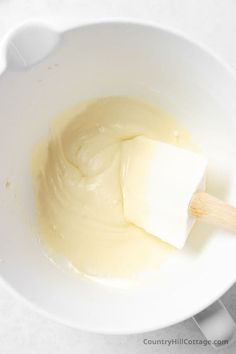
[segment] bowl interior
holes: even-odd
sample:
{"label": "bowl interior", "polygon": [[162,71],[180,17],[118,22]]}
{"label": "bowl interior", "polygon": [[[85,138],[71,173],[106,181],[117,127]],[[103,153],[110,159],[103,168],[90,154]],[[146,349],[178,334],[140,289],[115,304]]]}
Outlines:
{"label": "bowl interior", "polygon": [[150,26],[119,22],[88,25],[62,33],[57,48],[44,61],[28,70],[16,70],[8,69],[0,76],[0,118],[1,122],[0,137],[0,159],[1,163],[0,178],[1,197],[0,202],[0,257],[3,261],[0,265],[1,275],[17,292],[56,319],[76,327],[106,333],[128,333],[145,331],[166,326],[179,321],[199,311],[212,302],[226,290],[235,280],[236,259],[235,254],[236,238],[231,234],[201,225],[195,227],[184,249],[170,259],[161,270],[159,279],[156,283],[143,288],[125,289],[110,288],[63,271],[49,261],[38,243],[34,226],[35,209],[29,164],[32,147],[39,138],[47,135],[50,120],[63,110],[89,98],[111,95],[127,95],[143,98],[163,108],[186,126],[209,159],[208,182],[208,191],[236,205],[236,159],[236,102],[235,98],[236,86],[235,80],[227,69],[207,53],[187,40],[166,31]]}

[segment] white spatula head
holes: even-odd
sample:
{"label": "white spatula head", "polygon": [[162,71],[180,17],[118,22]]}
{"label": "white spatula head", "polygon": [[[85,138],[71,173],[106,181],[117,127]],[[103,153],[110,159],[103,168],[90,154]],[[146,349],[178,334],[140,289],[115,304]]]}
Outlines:
{"label": "white spatula head", "polygon": [[149,233],[178,248],[182,248],[193,225],[195,220],[188,213],[188,207],[193,194],[197,191],[205,189],[205,173],[207,165],[207,159],[202,155],[158,141],[150,139],[141,136],[124,142],[122,147],[121,158],[121,184],[123,196],[124,214],[128,221],[137,225],[145,230]]}

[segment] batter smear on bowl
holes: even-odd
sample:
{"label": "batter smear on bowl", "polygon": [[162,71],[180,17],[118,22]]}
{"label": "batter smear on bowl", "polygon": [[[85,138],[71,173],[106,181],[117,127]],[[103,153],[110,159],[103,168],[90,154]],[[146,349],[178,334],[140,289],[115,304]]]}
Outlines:
{"label": "batter smear on bowl", "polygon": [[137,279],[145,275],[145,278],[157,274],[161,265],[174,248],[127,221],[124,215],[120,169],[122,144],[129,139],[139,136],[144,136],[190,149],[195,149],[188,133],[179,123],[157,108],[145,102],[130,97],[106,97],[84,103],[64,113],[54,121],[51,127],[48,141],[39,142],[34,149],[32,161],[32,172],[36,198],[38,225],[41,241],[51,256],[55,255],[64,259],[79,272],[85,275],[98,278],[119,279]]}

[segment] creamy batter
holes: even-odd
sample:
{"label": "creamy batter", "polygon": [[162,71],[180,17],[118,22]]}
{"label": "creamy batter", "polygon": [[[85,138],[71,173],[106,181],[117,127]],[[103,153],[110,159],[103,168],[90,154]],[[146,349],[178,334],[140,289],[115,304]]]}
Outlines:
{"label": "creamy batter", "polygon": [[98,278],[121,279],[132,279],[157,273],[160,266],[173,248],[157,238],[150,235],[143,230],[130,223],[125,219],[123,211],[120,171],[120,158],[122,143],[126,140],[140,135],[185,147],[192,148],[192,143],[185,129],[173,119],[158,109],[144,102],[129,97],[108,97],[92,101],[81,105],[65,113],[55,121],[51,128],[49,140],[38,144],[33,154],[33,177],[36,193],[39,229],[41,240],[51,254],[58,255],[67,261],[73,268],[86,275]]}

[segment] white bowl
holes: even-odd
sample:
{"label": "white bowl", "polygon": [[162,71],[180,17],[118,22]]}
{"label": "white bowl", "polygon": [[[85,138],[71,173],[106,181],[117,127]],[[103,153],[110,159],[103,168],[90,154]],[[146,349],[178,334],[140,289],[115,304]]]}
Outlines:
{"label": "white bowl", "polygon": [[[35,209],[29,164],[32,147],[39,138],[47,134],[49,121],[58,113],[79,102],[96,96],[113,95],[127,95],[141,97],[160,106],[184,124],[209,158],[208,191],[236,205],[236,82],[231,72],[220,61],[200,47],[183,37],[152,25],[127,22],[107,21],[84,25],[65,31],[56,31],[46,25],[33,23],[24,25],[6,37],[2,46],[0,61],[2,72],[0,78],[0,159],[1,163],[0,180],[1,195],[0,206],[0,257],[3,261],[0,266],[1,277],[19,294],[53,319],[77,328],[106,333],[132,333],[153,330],[179,322],[202,310],[225,292],[236,281],[236,236],[204,226],[196,226],[184,250],[171,258],[162,269],[158,281],[148,287],[129,289],[118,289],[105,286],[80,277],[72,272],[63,271],[46,257],[38,241],[35,229],[30,225],[34,223]],[[7,180],[11,181],[11,188],[5,186]]]}

